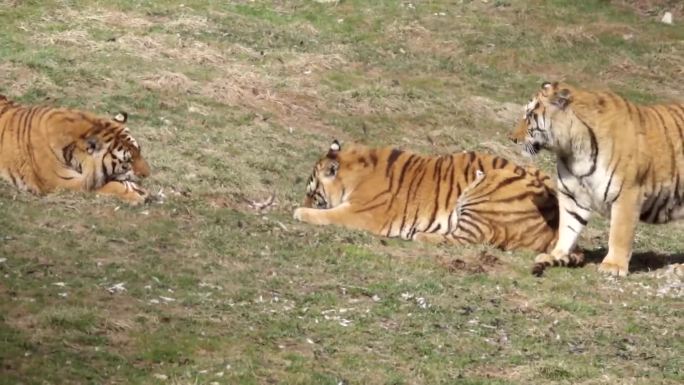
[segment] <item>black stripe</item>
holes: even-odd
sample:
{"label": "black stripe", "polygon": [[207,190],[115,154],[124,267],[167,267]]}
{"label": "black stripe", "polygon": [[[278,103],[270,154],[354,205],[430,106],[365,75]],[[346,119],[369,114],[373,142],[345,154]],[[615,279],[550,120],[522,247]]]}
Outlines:
{"label": "black stripe", "polygon": [[667,126],[663,117],[657,109],[657,107],[653,107],[652,109],[660,121],[663,131],[663,135],[667,142],[668,146],[670,150],[670,166],[673,173],[676,172],[676,164],[675,153],[672,141],[670,140],[670,136],[668,135],[669,129],[668,131]]}
{"label": "black stripe", "polygon": [[649,206],[644,210],[641,212],[640,219],[642,221],[649,223],[649,218],[651,215],[656,205],[659,202],[662,191],[663,193],[662,186],[655,195],[650,195],[653,199]]}
{"label": "black stripe", "polygon": [[375,168],[376,165],[377,166],[378,161],[378,157],[375,150],[371,150],[369,155],[371,162]]}
{"label": "black stripe", "polygon": [[592,165],[589,171],[585,174],[577,177],[582,178],[587,177],[591,175],[595,172],[597,165],[597,158],[599,149],[597,139],[593,128],[578,116],[577,117],[587,128],[589,134],[591,147],[591,154],[590,156]]}
{"label": "black stripe", "polygon": [[[446,172],[448,174],[449,180],[448,184],[449,188],[446,195],[444,203],[444,210],[447,211],[450,209],[449,204],[453,190],[454,185],[455,171],[453,170],[454,162],[454,158],[455,157],[451,156],[449,165]],[[456,187],[459,188],[458,184]],[[460,187],[459,192],[460,194]],[[450,226],[450,224],[447,225]]]}
{"label": "black stripe", "polygon": [[387,163],[386,172],[386,176],[389,176],[390,169],[394,166],[393,165],[403,152],[402,150],[396,149],[392,149],[391,153],[388,158]]}
{"label": "black stripe", "polygon": [[573,217],[581,224],[584,226],[586,226],[588,222],[588,221],[575,212],[567,209],[564,210]]}
{"label": "black stripe", "polygon": [[433,224],[435,220],[439,206],[439,199],[441,191],[441,168],[444,157],[440,157],[437,161],[435,167],[435,171],[433,174],[433,182],[437,185],[437,189],[433,204],[434,207],[427,225],[423,230],[428,230]]}
{"label": "black stripe", "polygon": [[[405,203],[404,208],[402,211],[402,220],[399,229],[400,233],[404,233],[404,227],[406,219],[407,212],[408,210],[408,206],[412,201],[410,197],[414,184],[417,178],[417,173],[419,168],[423,165],[424,159],[419,159],[415,170],[411,179],[410,179],[408,188],[406,192]],[[424,176],[424,171],[422,175]]]}
{"label": "black stripe", "polygon": [[[668,193],[664,198],[661,204],[656,208],[653,222],[658,224],[661,212],[663,211],[670,201],[670,197]],[[667,217],[666,220],[668,219]]]}
{"label": "black stripe", "polygon": [[684,153],[684,137],[683,128],[681,124],[680,123],[684,124],[684,116],[680,115],[678,111],[677,110],[672,108],[672,106],[666,106],[666,107],[671,114],[673,114],[672,119],[678,131],[679,136],[680,140],[680,145],[682,146],[682,150]]}
{"label": "black stripe", "polygon": [[603,201],[606,202],[607,198],[607,195],[611,186],[613,177],[617,168],[619,164],[619,161],[618,163],[613,169],[610,175],[609,180],[605,189],[603,197]]}
{"label": "black stripe", "polygon": [[579,204],[575,197],[571,192],[571,191],[564,183],[562,179],[559,174],[557,181],[558,180],[563,188],[557,190],[559,191],[564,195],[569,198],[574,202],[576,206],[586,211],[591,211],[590,209]]}
{"label": "black stripe", "polygon": [[407,169],[410,167],[413,161],[416,157],[416,155],[412,154],[405,162],[402,168],[399,178],[396,190],[392,195],[388,209],[392,207],[397,196],[400,193],[403,183]]}
{"label": "black stripe", "polygon": [[617,194],[615,196],[611,201],[610,204],[612,205],[620,196],[622,191],[625,184],[623,180],[623,183],[621,184]]}
{"label": "black stripe", "polygon": [[387,200],[386,200],[382,202],[371,206],[365,207],[355,210],[353,211],[356,213],[360,213],[364,212],[369,211],[378,207],[385,205],[387,202]]}
{"label": "black stripe", "polygon": [[7,170],[13,185],[16,187],[18,187],[15,176],[14,176],[10,170]]}

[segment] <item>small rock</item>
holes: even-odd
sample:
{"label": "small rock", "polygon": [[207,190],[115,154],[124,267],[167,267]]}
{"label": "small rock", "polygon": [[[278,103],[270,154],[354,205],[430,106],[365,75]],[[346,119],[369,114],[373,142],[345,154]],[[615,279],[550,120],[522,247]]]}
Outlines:
{"label": "small rock", "polygon": [[117,283],[110,287],[106,289],[108,292],[112,294],[124,292],[126,291],[126,288],[124,287],[125,283],[123,282],[119,282],[121,283]]}
{"label": "small rock", "polygon": [[661,22],[669,25],[673,24],[673,16],[671,12],[665,12],[661,20]]}

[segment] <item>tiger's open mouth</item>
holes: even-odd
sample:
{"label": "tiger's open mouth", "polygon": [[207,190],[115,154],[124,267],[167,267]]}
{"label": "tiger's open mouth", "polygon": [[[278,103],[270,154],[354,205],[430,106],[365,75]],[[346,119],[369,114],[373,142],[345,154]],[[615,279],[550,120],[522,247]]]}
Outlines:
{"label": "tiger's open mouth", "polygon": [[532,144],[532,149],[534,153],[535,154],[539,153],[541,150],[542,149],[541,144],[535,142],[535,143]]}

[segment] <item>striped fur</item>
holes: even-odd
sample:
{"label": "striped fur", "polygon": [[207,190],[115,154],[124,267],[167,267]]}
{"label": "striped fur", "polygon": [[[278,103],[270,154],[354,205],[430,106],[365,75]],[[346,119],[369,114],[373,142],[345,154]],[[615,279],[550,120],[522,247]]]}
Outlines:
{"label": "striped fur", "polygon": [[130,203],[139,203],[144,201],[149,194],[135,182],[139,179],[149,175],[149,166],[141,154],[139,146],[125,125],[127,117],[124,113],[113,119],[103,119],[86,112],[46,106],[21,106],[0,95],[0,175],[19,189],[41,195],[60,189],[80,191],[94,191],[101,194],[114,195]]}
{"label": "striped fur", "polygon": [[[322,225],[335,224],[368,231],[380,235],[422,241],[462,244],[490,244],[503,249],[527,248],[544,252],[554,243],[557,226],[557,201],[549,178],[533,168],[523,168],[498,157],[481,153],[469,152],[434,157],[424,156],[393,148],[370,148],[359,145],[351,145],[343,148],[335,141],[327,155],[318,161],[309,180],[303,206],[295,210],[295,218],[309,223]],[[495,170],[500,170],[492,179],[486,176]],[[492,200],[489,204],[481,200],[488,195]],[[477,173],[484,173],[484,177],[477,179]],[[460,200],[465,191],[471,191]]]}
{"label": "striped fur", "polygon": [[538,266],[563,265],[594,210],[611,218],[608,253],[599,269],[613,275],[627,275],[636,225],[639,220],[649,223],[666,223],[684,217],[684,187],[681,180],[684,169],[684,104],[638,105],[610,91],[589,91],[558,83],[544,83],[540,91],[526,107],[525,114],[519,125],[511,134],[511,139],[521,143],[526,153],[533,155],[543,149],[553,151],[557,157],[557,184],[559,189],[560,219],[559,240],[551,253],[537,256]]}

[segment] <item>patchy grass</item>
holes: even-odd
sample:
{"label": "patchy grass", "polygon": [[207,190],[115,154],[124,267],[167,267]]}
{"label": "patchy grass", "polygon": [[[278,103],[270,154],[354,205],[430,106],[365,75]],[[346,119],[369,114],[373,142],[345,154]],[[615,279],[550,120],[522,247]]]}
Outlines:
{"label": "patchy grass", "polygon": [[[503,253],[483,247],[457,248],[415,244],[334,228],[318,228],[291,221],[313,163],[334,137],[376,145],[392,144],[423,152],[444,153],[466,149],[486,150],[526,163],[504,139],[525,101],[543,79],[565,79],[579,84],[609,86],[639,101],[684,99],[681,86],[684,32],[678,3],[586,0],[573,2],[513,1],[408,2],[347,0],[326,4],[315,2],[86,1],[0,2],[0,92],[26,103],[42,102],[83,108],[106,114],[128,110],[132,128],[155,172],[146,185],[167,195],[166,203],[134,208],[84,194],[61,194],[44,198],[18,193],[2,182],[0,190],[0,384],[76,383],[337,384],[523,384],[532,383],[635,384],[682,383],[682,272],[666,264],[682,259],[681,224],[638,227],[634,274],[620,281],[600,276],[592,264],[580,269],[554,269],[540,280],[529,275],[532,253]],[[601,259],[607,236],[605,219],[596,218],[581,240],[593,262]],[[249,205],[276,193],[275,206],[258,213]],[[656,22],[669,3],[677,24],[669,26]],[[539,164],[551,170],[551,158],[543,157]]]}

